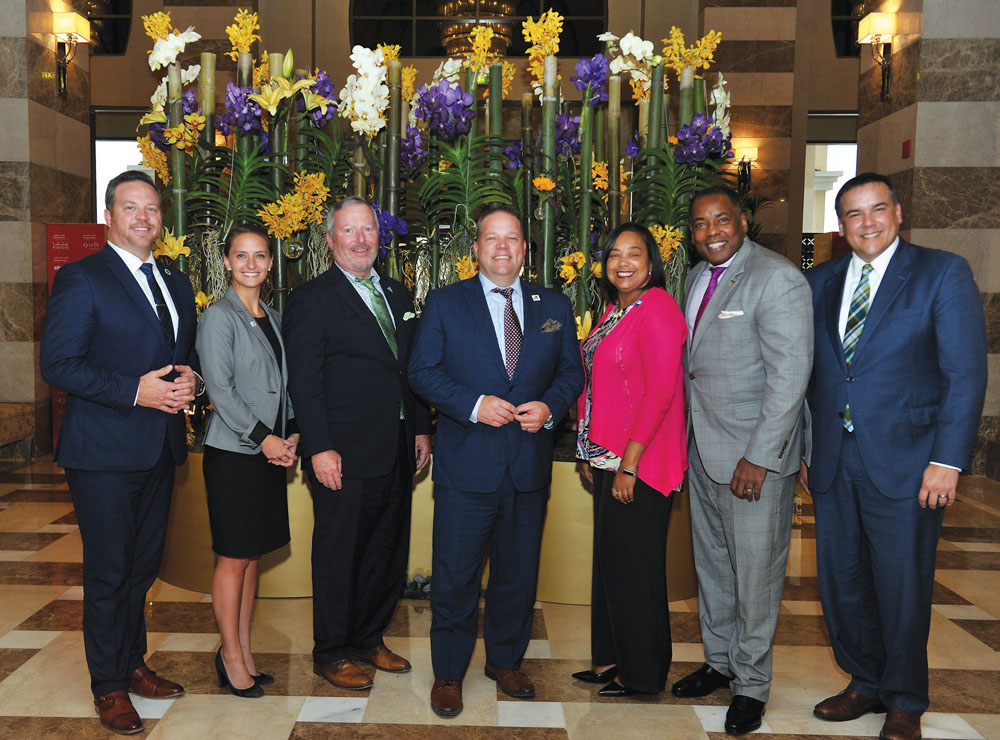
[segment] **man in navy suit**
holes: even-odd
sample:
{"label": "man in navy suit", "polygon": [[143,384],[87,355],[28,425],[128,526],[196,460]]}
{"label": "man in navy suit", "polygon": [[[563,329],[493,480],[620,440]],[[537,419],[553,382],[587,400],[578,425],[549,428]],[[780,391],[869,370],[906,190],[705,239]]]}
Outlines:
{"label": "man in navy suit", "polygon": [[812,418],[812,449],[809,469],[803,465],[801,480],[812,491],[816,518],[817,564],[821,600],[835,658],[852,680],[844,691],[817,704],[813,714],[830,722],[849,720],[869,712],[888,712],[880,737],[886,740],[914,740],[921,737],[920,716],[929,706],[927,653],[936,552],[945,508],[954,502],[960,470],[968,467],[984,401],[987,377],[985,324],[980,295],[966,260],[951,253],[915,246],[898,237],[902,214],[896,191],[886,177],[868,172],[845,183],[836,198],[840,232],[854,252],[805,273],[813,291],[815,362],[807,398]]}
{"label": "man in navy suit", "polygon": [[435,507],[433,531],[431,651],[435,680],[431,693],[431,708],[440,716],[456,716],[462,709],[462,681],[475,646],[480,580],[484,553],[490,551],[490,579],[485,598],[486,673],[506,694],[524,699],[534,696],[534,686],[519,667],[530,637],[542,530],[552,467],[553,429],[582,391],[583,373],[571,304],[564,295],[519,280],[526,249],[517,214],[501,206],[480,217],[474,250],[480,275],[429,293],[409,366],[412,388],[439,411],[433,472]]}
{"label": "man in navy suit", "polygon": [[84,640],[92,690],[103,726],[126,735],[144,728],[127,692],[153,698],[182,695],[183,687],[157,676],[145,666],[146,634],[143,610],[146,594],[156,577],[161,561],[175,469],[186,457],[184,409],[194,398],[199,380],[192,369],[196,314],[191,285],[184,273],[157,265],[150,251],[161,230],[160,196],[150,177],[133,170],[115,177],[107,187],[105,216],[109,242],[102,251],[59,269],[47,307],[40,362],[44,381],[69,393],[67,407],[55,459],[65,470],[83,542]]}

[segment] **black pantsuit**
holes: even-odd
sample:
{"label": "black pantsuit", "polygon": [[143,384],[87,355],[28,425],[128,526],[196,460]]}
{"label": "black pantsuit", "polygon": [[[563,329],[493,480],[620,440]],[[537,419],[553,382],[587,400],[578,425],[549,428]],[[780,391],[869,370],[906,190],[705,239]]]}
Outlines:
{"label": "black pantsuit", "polygon": [[316,663],[327,664],[348,657],[349,648],[369,650],[382,644],[382,633],[390,620],[405,583],[409,546],[413,471],[405,428],[401,420],[395,465],[387,476],[361,479],[343,478],[341,490],[332,491],[318,482],[309,463],[307,467],[312,488],[315,521],[312,548],[314,659]]}
{"label": "black pantsuit", "polygon": [[636,479],[633,503],[621,504],[610,495],[615,472],[592,468],[594,479],[594,531],[591,641],[593,664],[597,666],[617,664],[619,682],[630,689],[651,694],[663,690],[672,658],[666,576],[666,540],[673,495],[665,496],[640,480]]}

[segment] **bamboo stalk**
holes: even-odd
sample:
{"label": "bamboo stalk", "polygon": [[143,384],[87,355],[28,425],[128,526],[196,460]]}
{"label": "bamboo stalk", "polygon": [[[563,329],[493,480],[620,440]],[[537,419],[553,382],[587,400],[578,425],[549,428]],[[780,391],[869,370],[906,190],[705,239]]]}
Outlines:
{"label": "bamboo stalk", "polygon": [[693,105],[694,113],[706,114],[707,109],[706,92],[706,82],[704,78],[699,78],[694,80],[693,87]]}
{"label": "bamboo stalk", "polygon": [[[478,108],[477,97],[478,84],[477,81],[477,71],[470,68],[466,69],[465,82],[465,92],[471,93],[473,100],[473,113],[476,113]],[[468,134],[469,138],[474,138],[477,134],[477,122],[475,114],[470,122],[470,130]]]}
{"label": "bamboo stalk", "polygon": [[[174,236],[179,237],[187,233],[187,224],[185,204],[186,188],[186,155],[183,149],[172,147],[170,160],[171,168],[171,183]],[[179,63],[172,63],[168,69],[168,109],[169,124],[171,128],[184,125],[184,119],[182,97],[181,72]],[[174,266],[182,272],[186,273],[188,269],[187,256],[179,255],[174,261]]]}
{"label": "bamboo stalk", "polygon": [[[661,149],[663,144],[662,131],[663,97],[663,81],[664,69],[662,64],[653,65],[652,71],[650,95],[648,110],[648,148],[653,149]],[[649,157],[646,162],[647,166],[655,166],[657,159],[653,157]]]}
{"label": "bamboo stalk", "polygon": [[607,111],[603,106],[597,109],[595,119],[594,144],[594,158],[598,161],[605,161],[606,153],[606,133]]}
{"label": "bamboo stalk", "polygon": [[639,149],[643,150],[647,148],[648,144],[649,126],[648,128],[649,118],[649,98],[638,101],[638,121]]}
{"label": "bamboo stalk", "polygon": [[[273,304],[278,313],[283,313],[286,301],[288,289],[287,260],[285,253],[285,239],[277,238],[273,250],[272,284],[273,288]],[[283,164],[288,165],[288,130],[287,121],[276,116],[272,121],[270,143],[273,161]],[[284,193],[286,184],[285,174],[279,169],[272,170],[273,184],[279,196]]]}
{"label": "bamboo stalk", "polygon": [[[388,129],[385,156],[383,162],[385,174],[385,200],[381,205],[394,217],[398,215],[399,207],[400,174],[401,122],[401,64],[399,60],[390,60],[387,64],[387,75],[389,90],[389,107],[387,113]],[[402,279],[398,258],[398,236],[394,235],[391,243],[387,261],[387,269],[391,278],[398,280]]]}
{"label": "bamboo stalk", "polygon": [[[553,56],[547,56],[544,61],[543,93],[542,100],[541,163],[542,173],[555,181],[555,118],[558,107],[557,92],[557,59]],[[543,207],[542,254],[539,276],[543,287],[552,287],[554,283],[555,227],[556,214],[551,199],[546,199]]]}
{"label": "bamboo stalk", "polygon": [[683,68],[680,74],[679,87],[679,115],[678,126],[682,126],[690,123],[694,112],[693,90],[694,76],[694,70],[692,66],[688,66]]}
{"label": "bamboo stalk", "polygon": [[487,130],[491,140],[490,145],[490,170],[498,179],[503,172],[503,159],[501,142],[503,129],[502,114],[502,65],[498,63],[490,64],[489,75],[489,100],[487,112]]}
{"label": "bamboo stalk", "polygon": [[[242,88],[248,88],[252,85],[253,75],[253,62],[251,54],[247,53],[239,53],[237,61],[237,85]],[[234,129],[233,134],[234,139],[233,144],[234,149],[239,149],[240,153],[245,153],[250,145],[249,137],[244,134],[242,130]]]}
{"label": "bamboo stalk", "polygon": [[607,124],[607,157],[609,173],[608,206],[608,214],[609,228],[613,230],[619,225],[621,214],[620,144],[621,94],[621,79],[619,75],[610,75],[609,80],[609,94]]}
{"label": "bamboo stalk", "polygon": [[592,93],[589,87],[584,90],[580,121],[580,205],[578,211],[578,249],[582,252],[584,260],[579,272],[580,279],[577,290],[576,313],[582,318],[589,307],[588,289],[586,281],[589,276],[591,257],[590,250],[592,179],[593,125],[594,107],[591,103]]}
{"label": "bamboo stalk", "polygon": [[528,244],[526,259],[526,269],[529,280],[537,280],[537,254],[531,238],[532,224],[534,217],[532,206],[533,145],[532,111],[534,95],[530,92],[524,92],[521,99],[521,124],[522,168],[524,179],[522,211],[522,228],[523,236]]}

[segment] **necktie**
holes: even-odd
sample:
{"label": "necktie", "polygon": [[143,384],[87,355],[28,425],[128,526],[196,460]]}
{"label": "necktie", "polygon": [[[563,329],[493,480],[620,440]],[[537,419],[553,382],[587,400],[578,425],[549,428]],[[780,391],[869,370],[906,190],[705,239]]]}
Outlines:
{"label": "necktie", "polygon": [[727,266],[710,266],[711,275],[709,283],[698,310],[692,331],[692,335],[696,330],[699,322],[707,306],[717,287],[719,279]]}
{"label": "necktie", "polygon": [[513,288],[495,288],[491,291],[502,295],[506,300],[504,311],[504,328],[506,368],[509,378],[512,378],[518,361],[522,345],[523,337],[521,327],[514,309],[512,300]]}
{"label": "necktie", "polygon": [[395,330],[386,302],[381,292],[375,286],[372,277],[366,278],[355,278],[355,281],[364,286],[369,292],[373,311],[385,338],[394,356],[398,358],[398,348]]}
{"label": "necktie", "polygon": [[[869,275],[873,269],[870,264],[864,264],[861,276],[852,296],[843,341],[843,351],[848,370],[850,370],[857,344],[861,335],[870,305],[870,290]],[[850,413],[849,403],[845,406],[844,417],[844,426],[847,431],[854,432],[854,427]]]}
{"label": "necktie", "polygon": [[153,273],[153,265],[149,263],[144,263],[139,267],[145,276],[155,302],[155,309],[158,317],[169,348],[172,352],[175,345],[175,340],[173,323],[162,292],[158,282],[155,279]]}

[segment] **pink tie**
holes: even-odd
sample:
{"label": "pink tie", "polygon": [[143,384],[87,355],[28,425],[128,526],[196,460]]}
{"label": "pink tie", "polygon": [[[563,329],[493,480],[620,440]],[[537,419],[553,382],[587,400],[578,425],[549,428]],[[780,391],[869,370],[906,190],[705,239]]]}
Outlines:
{"label": "pink tie", "polygon": [[726,266],[715,266],[710,267],[711,273],[710,280],[698,310],[692,331],[692,335],[696,330],[699,322],[707,306],[717,287],[717,285],[722,273],[726,268]]}

